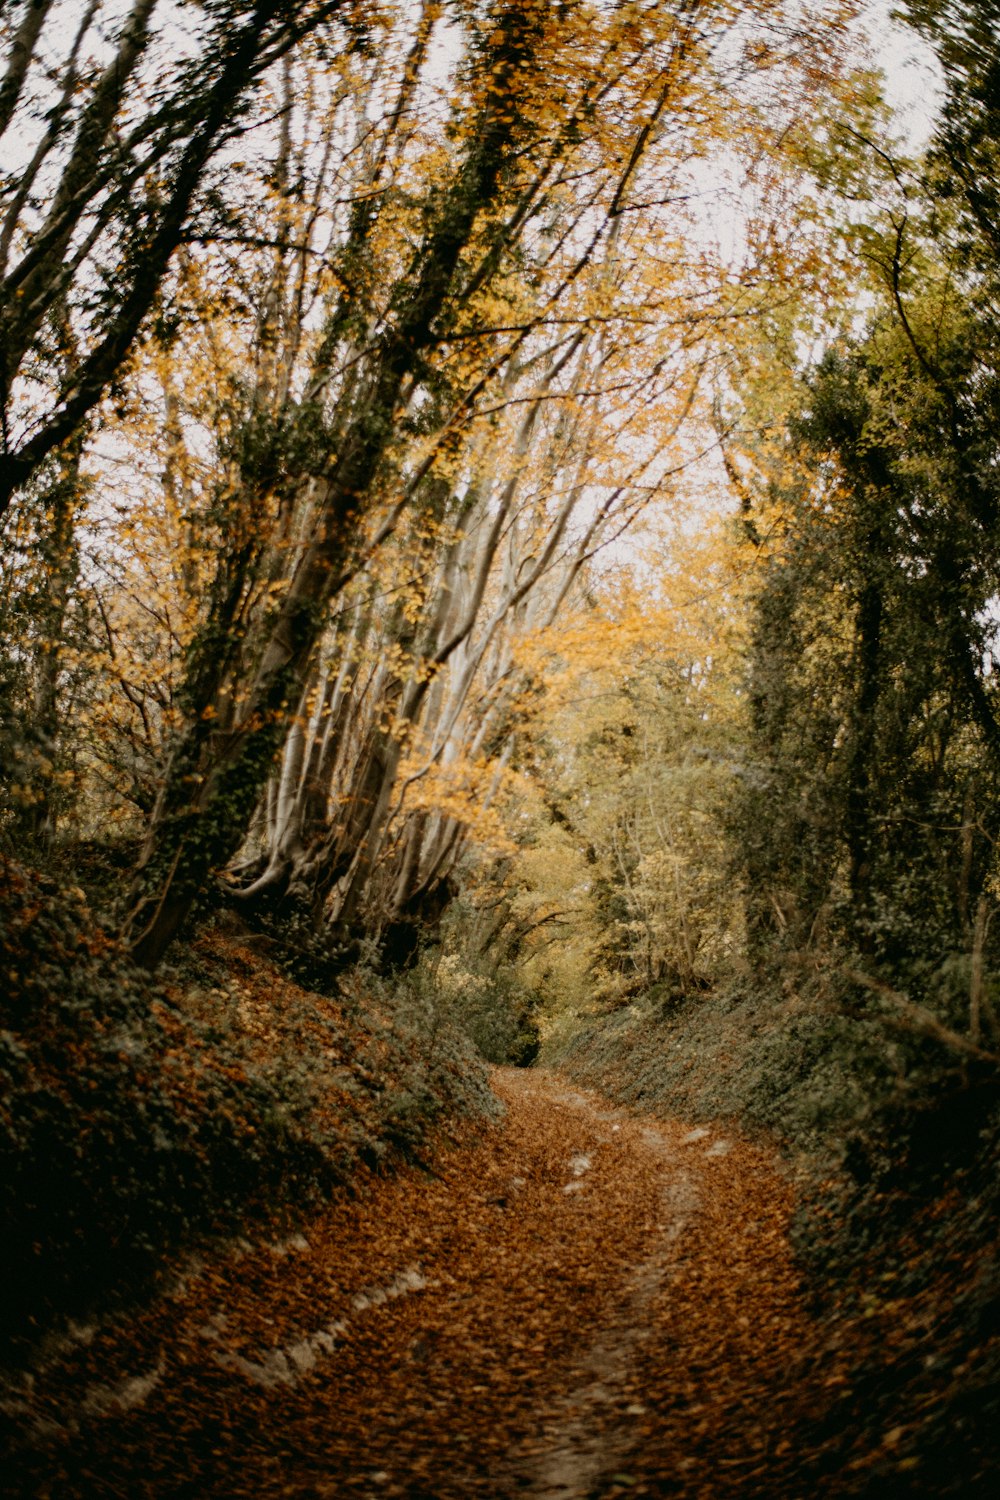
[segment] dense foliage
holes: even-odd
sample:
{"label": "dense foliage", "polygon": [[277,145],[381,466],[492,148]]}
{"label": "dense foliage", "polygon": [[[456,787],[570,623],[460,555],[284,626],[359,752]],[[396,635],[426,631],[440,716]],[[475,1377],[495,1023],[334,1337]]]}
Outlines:
{"label": "dense foliage", "polygon": [[756,606],[749,684],[754,772],[748,779],[744,817],[748,887],[758,929],[779,929],[798,945],[834,929],[901,978],[944,966],[971,947],[974,915],[991,873],[997,831],[998,732],[992,675],[995,623],[991,606],[1000,580],[1000,515],[990,434],[996,429],[996,386],[982,330],[966,321],[938,334],[932,359],[949,373],[946,391],[932,380],[900,327],[877,327],[861,347],[827,357],[809,384],[806,411],[794,421],[791,437],[810,466],[810,486],[784,499],[782,540],[767,563]]}
{"label": "dense foliage", "polygon": [[182,1250],[207,1235],[232,1234],[281,1217],[298,1219],[353,1173],[414,1148],[436,1115],[490,1108],[482,1071],[443,1018],[435,1028],[419,1010],[359,977],[335,1002],[303,991],[232,938],[211,937],[180,973],[158,983],[131,963],[118,943],[99,929],[80,889],[64,892],[55,882],[6,863],[0,893],[0,961],[4,982],[0,1029],[0,1197],[4,1226],[5,1309],[0,1331],[6,1356],[20,1339],[34,1341],[52,1322],[134,1296]]}
{"label": "dense foliage", "polygon": [[[38,29],[58,20],[48,7],[16,6],[5,24],[17,55],[11,104],[42,157],[10,166],[12,310],[22,267],[47,271],[7,373],[10,504],[3,521],[0,740],[6,749],[0,831],[17,851],[116,825],[140,846],[120,923],[133,956],[152,968],[221,871],[250,916],[277,909],[349,959],[372,941],[411,957],[453,895],[464,855],[505,845],[504,815],[526,707],[539,682],[528,655],[588,587],[599,555],[676,492],[687,458],[687,425],[710,371],[725,368],[728,344],[789,276],[822,299],[831,278],[825,224],[811,221],[801,145],[840,100],[853,109],[854,59],[839,23],[849,4],[806,19],[794,5],[761,0],[741,18],[722,0],[664,6],[515,3],[358,7],[179,7],[138,0],[133,17],[88,16],[78,45],[94,47],[94,72],[78,87],[72,46],[60,74],[68,90],[52,141],[38,117],[49,87]],[[723,219],[735,199],[747,223],[738,254],[705,239],[705,219]],[[73,199],[58,244],[48,236],[39,172]],[[177,47],[147,121],[139,117],[148,70]],[[706,198],[698,182],[707,160],[719,183]],[[53,413],[32,426],[41,384]],[[76,253],[63,286],[62,248]],[[801,232],[779,229],[793,209]]]}

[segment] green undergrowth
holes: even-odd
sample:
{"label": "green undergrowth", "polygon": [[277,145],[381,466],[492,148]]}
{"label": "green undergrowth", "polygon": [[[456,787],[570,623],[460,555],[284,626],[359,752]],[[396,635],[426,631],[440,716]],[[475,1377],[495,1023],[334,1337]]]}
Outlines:
{"label": "green undergrowth", "polygon": [[793,1232],[823,1340],[813,1372],[818,1389],[827,1390],[830,1370],[846,1369],[802,1440],[803,1480],[831,1493],[863,1496],[993,1496],[1000,1465],[1000,1081],[997,1066],[909,1028],[871,992],[860,991],[832,969],[804,980],[788,965],[683,1001],[651,994],[627,1009],[577,1018],[548,1037],[541,1060],[622,1103],[691,1121],[720,1120],[779,1146],[797,1175],[800,1205]]}
{"label": "green undergrowth", "polygon": [[284,901],[278,913],[261,908],[246,914],[279,968],[299,984],[325,992],[338,988],[347,962],[368,970],[370,986],[382,994],[391,993],[395,1012],[407,1015],[427,1039],[453,1030],[464,1035],[484,1061],[494,1065],[529,1066],[538,1055],[537,996],[526,986],[515,964],[494,962],[489,954],[468,958],[453,943],[428,942],[417,947],[404,966],[392,970],[384,945],[355,938],[344,944],[317,930],[311,914]]}
{"label": "green undergrowth", "polygon": [[522,1067],[531,1066],[539,1052],[539,1040],[535,1012],[535,997],[528,991],[510,965],[489,966],[485,959],[468,965],[453,953],[429,950],[403,980],[404,991],[415,1009],[423,1011],[431,1025],[447,1024],[463,1033],[484,1060],[494,1065]]}
{"label": "green undergrowth", "polygon": [[877,1016],[861,1012],[850,1015],[830,1002],[829,994],[804,994],[785,986],[762,994],[749,980],[742,978],[684,999],[654,990],[625,1008],[566,1019],[546,1037],[541,1060],[629,1105],[693,1120],[731,1119],[749,1134],[773,1136],[789,1149],[817,1157],[838,1155],[841,1140],[866,1116],[872,1098],[889,1090],[898,1066],[898,1053]]}
{"label": "green undergrowth", "polygon": [[48,1328],[143,1294],[182,1248],[206,1237],[246,1231],[255,1224],[300,1218],[358,1175],[415,1154],[434,1121],[495,1109],[484,1067],[463,1037],[443,1024],[429,1033],[425,1016],[404,997],[357,969],[342,976],[334,999],[294,984],[232,920],[209,929],[156,979],[136,968],[97,924],[82,890],[10,863],[0,865],[0,1210],[4,1225],[0,1352],[9,1364],[24,1360]]}

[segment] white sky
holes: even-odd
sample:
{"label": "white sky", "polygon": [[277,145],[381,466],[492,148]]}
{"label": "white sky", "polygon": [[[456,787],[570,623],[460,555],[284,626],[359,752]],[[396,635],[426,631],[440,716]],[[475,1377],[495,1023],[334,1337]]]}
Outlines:
{"label": "white sky", "polygon": [[916,151],[925,145],[932,128],[940,97],[940,71],[934,54],[911,27],[892,20],[893,0],[869,0],[867,24],[876,64],[884,71],[886,79],[885,91],[887,99],[897,113],[898,127],[912,149]]}

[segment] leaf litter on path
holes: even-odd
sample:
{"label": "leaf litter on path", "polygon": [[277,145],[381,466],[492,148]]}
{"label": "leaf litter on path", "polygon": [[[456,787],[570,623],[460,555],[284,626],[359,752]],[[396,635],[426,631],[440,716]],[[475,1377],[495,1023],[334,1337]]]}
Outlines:
{"label": "leaf litter on path", "polygon": [[[804,1403],[789,1368],[814,1338],[787,1240],[792,1190],[769,1154],[727,1134],[722,1152],[713,1133],[631,1116],[543,1071],[497,1070],[494,1084],[506,1106],[506,1118],[439,1145],[432,1162],[362,1181],[282,1245],[242,1244],[192,1267],[172,1295],[68,1348],[24,1398],[25,1423],[36,1434],[7,1493],[25,1497],[352,1497],[529,1497],[793,1495],[795,1454],[787,1436]],[[141,1390],[129,1381],[152,1369],[140,1401],[88,1403],[87,1392]]]}

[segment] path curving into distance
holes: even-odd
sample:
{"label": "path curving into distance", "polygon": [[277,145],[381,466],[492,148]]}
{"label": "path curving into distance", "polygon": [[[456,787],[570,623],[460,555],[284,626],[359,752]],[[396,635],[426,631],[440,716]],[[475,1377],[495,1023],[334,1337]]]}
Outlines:
{"label": "path curving into distance", "polygon": [[497,1070],[494,1084],[506,1105],[505,1117],[388,1179],[373,1178],[283,1243],[240,1246],[189,1270],[170,1295],[118,1327],[80,1330],[44,1375],[9,1404],[35,1450],[17,1466],[10,1495],[59,1497],[372,1497],[580,1500],[616,1496],[795,1495],[794,1424],[815,1398],[791,1372],[813,1337],[787,1239],[792,1192],[771,1156],[723,1131],[635,1117],[545,1071]]}

